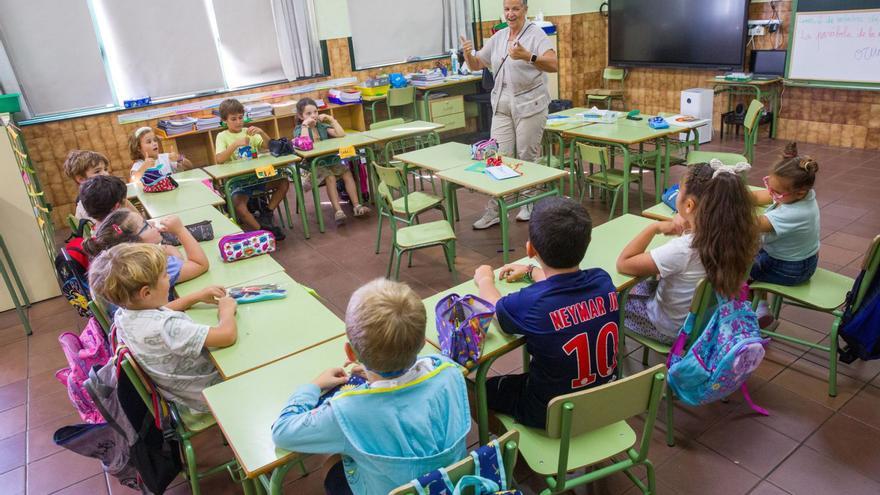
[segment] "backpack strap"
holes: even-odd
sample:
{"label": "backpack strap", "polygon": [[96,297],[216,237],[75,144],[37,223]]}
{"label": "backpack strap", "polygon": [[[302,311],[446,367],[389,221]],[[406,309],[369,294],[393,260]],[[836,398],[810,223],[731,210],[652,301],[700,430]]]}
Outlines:
{"label": "backpack strap", "polygon": [[451,481],[445,468],[442,467],[425,474],[416,479],[412,480],[411,483],[419,495],[434,495],[449,494],[453,492],[455,488]]}
{"label": "backpack strap", "polygon": [[506,489],[506,478],[499,444],[497,440],[493,440],[486,445],[470,452],[472,458],[474,463],[474,473],[478,476],[488,479],[496,483],[501,488],[495,489]]}
{"label": "backpack strap", "polygon": [[757,405],[752,399],[748,391],[747,384],[745,381],[742,385],[741,390],[745,400],[752,410],[764,416],[770,416],[769,411]]}

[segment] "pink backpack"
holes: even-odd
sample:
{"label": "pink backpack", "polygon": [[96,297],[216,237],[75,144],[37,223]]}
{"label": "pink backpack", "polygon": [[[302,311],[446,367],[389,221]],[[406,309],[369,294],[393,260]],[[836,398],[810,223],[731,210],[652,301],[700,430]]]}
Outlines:
{"label": "pink backpack", "polygon": [[106,422],[95,405],[83,384],[88,379],[90,370],[95,366],[101,367],[107,364],[112,357],[111,348],[99,324],[95,318],[90,318],[83,332],[78,337],[75,333],[66,332],[59,336],[58,340],[67,359],[69,366],[56,372],[55,376],[61,383],[67,387],[70,400],[74,405],[84,422],[93,424]]}

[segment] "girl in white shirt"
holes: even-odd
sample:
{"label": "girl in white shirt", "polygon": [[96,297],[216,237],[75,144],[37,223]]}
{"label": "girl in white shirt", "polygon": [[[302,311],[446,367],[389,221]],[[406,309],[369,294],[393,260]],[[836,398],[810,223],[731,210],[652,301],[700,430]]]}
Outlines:
{"label": "girl in white shirt", "polygon": [[159,142],[152,128],[144,126],[137,129],[129,138],[129,146],[130,158],[134,161],[131,167],[130,176],[130,182],[136,182],[140,180],[146,170],[153,167],[161,167],[166,174],[192,169],[192,163],[181,154],[176,152],[166,153],[160,153]]}
{"label": "girl in white shirt", "polygon": [[[649,280],[640,283],[631,290],[625,308],[625,328],[666,344],[673,343],[687,315],[696,287],[701,279],[707,278],[719,295],[730,298],[738,296],[758,247],[758,232],[751,196],[744,182],[737,176],[732,167],[713,168],[708,163],[691,165],[681,185],[676,204],[679,213],[670,221],[652,223],[626,246],[617,259],[617,270],[622,273],[642,277],[659,276],[659,281]],[[656,234],[679,236],[660,247],[645,251]]]}

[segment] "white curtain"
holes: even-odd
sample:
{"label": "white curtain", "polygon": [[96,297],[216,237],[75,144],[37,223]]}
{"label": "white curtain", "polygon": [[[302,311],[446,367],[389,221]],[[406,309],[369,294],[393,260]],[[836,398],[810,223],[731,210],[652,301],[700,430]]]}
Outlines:
{"label": "white curtain", "polygon": [[443,6],[443,46],[446,53],[451,49],[456,49],[460,48],[460,35],[468,39],[472,38],[471,24],[472,24],[471,0],[442,0]]}
{"label": "white curtain", "polygon": [[211,0],[216,24],[219,50],[226,82],[229,88],[235,88],[277,81],[284,79],[272,10],[271,0]]}
{"label": "white curtain", "polygon": [[312,76],[326,72],[323,65],[314,7],[313,0],[272,0],[272,10],[277,34],[278,48],[285,77],[291,81],[299,78]]}

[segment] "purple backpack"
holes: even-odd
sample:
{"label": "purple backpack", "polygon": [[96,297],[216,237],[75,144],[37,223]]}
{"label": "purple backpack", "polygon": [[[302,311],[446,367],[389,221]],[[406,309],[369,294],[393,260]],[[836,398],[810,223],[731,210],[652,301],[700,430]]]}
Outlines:
{"label": "purple backpack", "polygon": [[480,359],[484,339],[495,313],[494,305],[476,296],[470,295],[460,296],[456,294],[450,294],[439,301],[435,307],[436,323],[442,354],[467,367],[474,365]]}
{"label": "purple backpack", "polygon": [[111,359],[112,355],[110,347],[100,326],[96,319],[92,316],[88,321],[87,325],[79,336],[70,332],[65,332],[58,337],[59,342],[70,366],[57,371],[55,375],[60,382],[67,387],[69,397],[84,422],[93,424],[106,422],[83,385],[88,378],[90,370],[95,366],[102,367]]}

